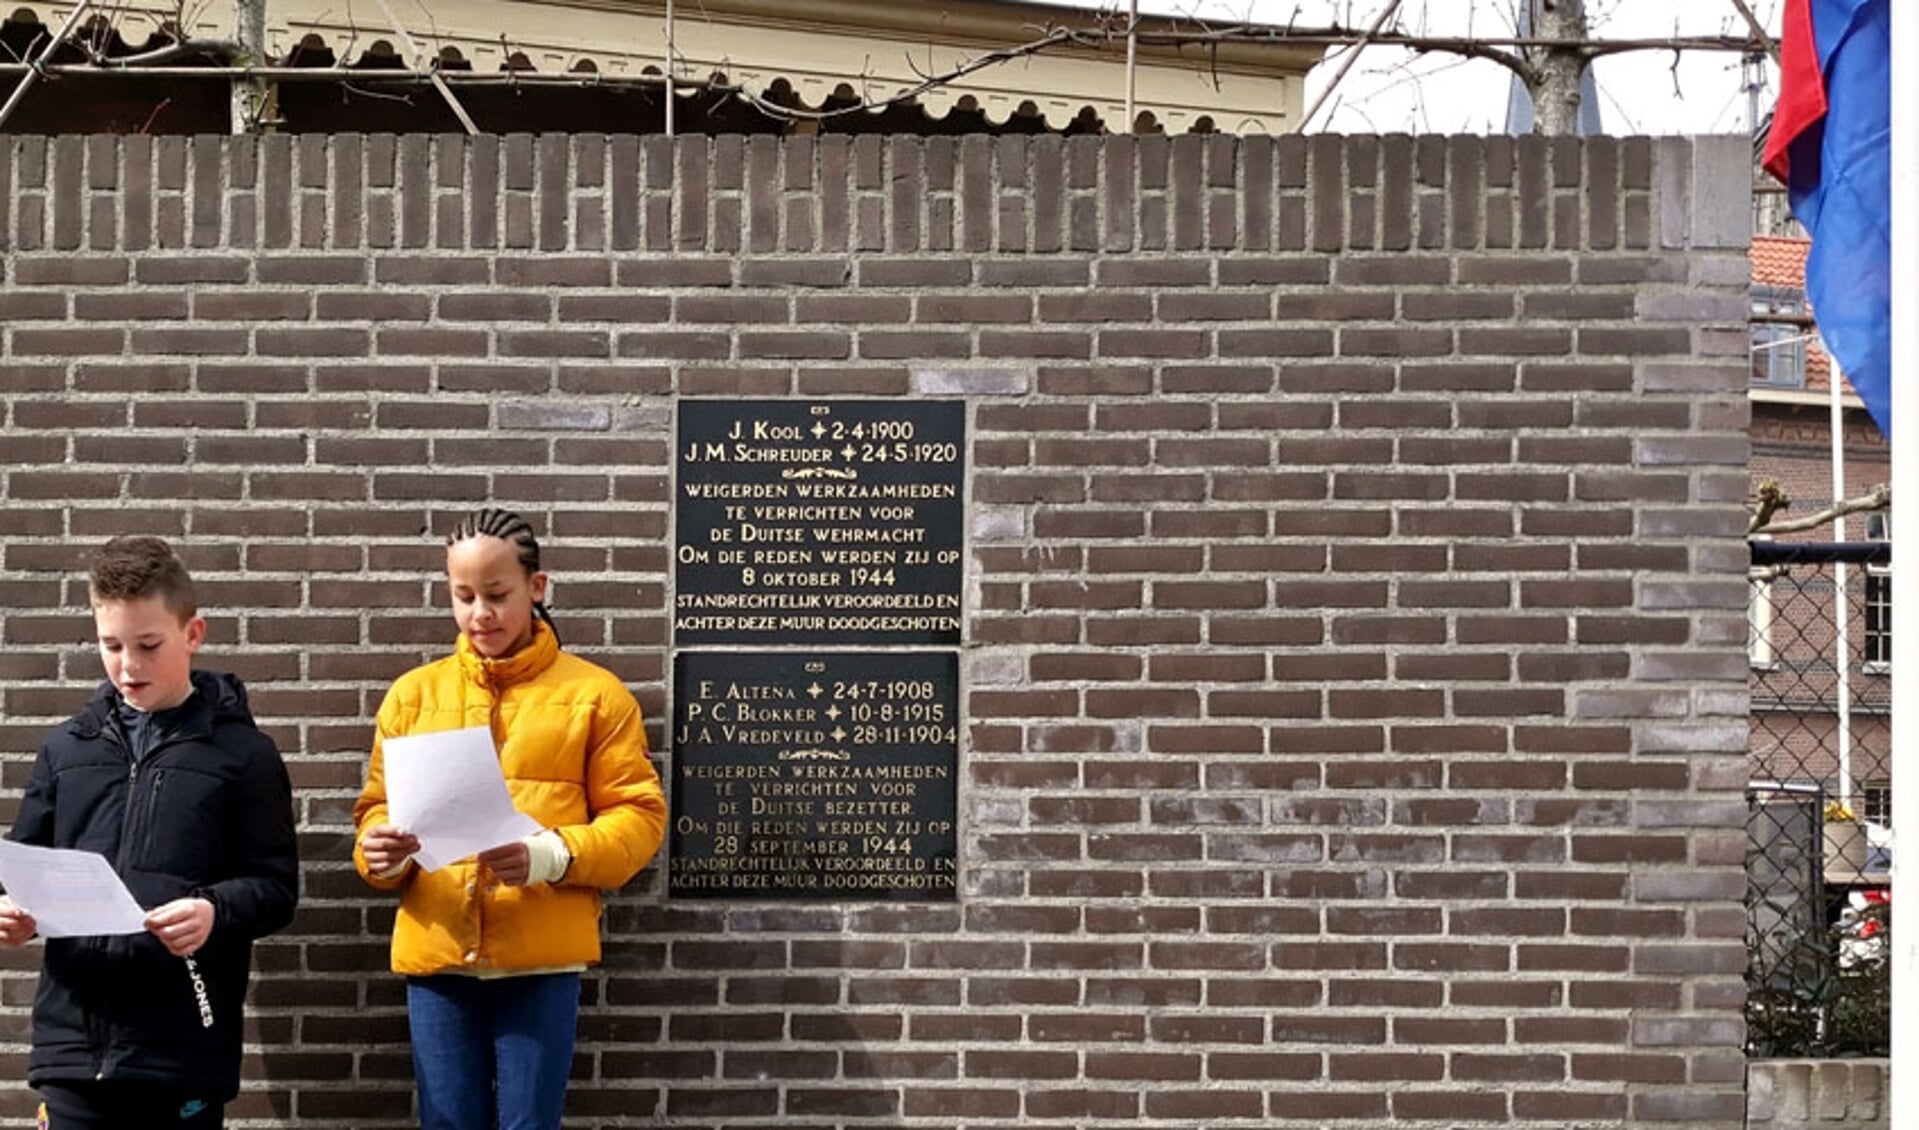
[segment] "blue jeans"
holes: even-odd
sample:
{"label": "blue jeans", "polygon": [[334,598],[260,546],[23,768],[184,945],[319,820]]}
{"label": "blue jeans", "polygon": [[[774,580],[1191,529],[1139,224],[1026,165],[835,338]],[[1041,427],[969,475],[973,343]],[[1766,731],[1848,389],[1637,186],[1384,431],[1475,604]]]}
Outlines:
{"label": "blue jeans", "polygon": [[559,1130],[576,1031],[581,979],[575,972],[482,979],[455,974],[408,979],[408,1009],[422,1130]]}

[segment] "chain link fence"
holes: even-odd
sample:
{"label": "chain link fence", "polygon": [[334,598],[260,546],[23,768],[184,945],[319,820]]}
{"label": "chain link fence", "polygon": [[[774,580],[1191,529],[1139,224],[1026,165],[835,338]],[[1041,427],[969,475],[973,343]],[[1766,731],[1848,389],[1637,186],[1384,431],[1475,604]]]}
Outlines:
{"label": "chain link fence", "polygon": [[1891,786],[1890,545],[1885,542],[1841,543],[1754,543],[1750,583],[1751,738],[1747,860],[1748,1054],[1762,1057],[1884,1056],[1889,1050],[1890,1011],[1888,883]]}

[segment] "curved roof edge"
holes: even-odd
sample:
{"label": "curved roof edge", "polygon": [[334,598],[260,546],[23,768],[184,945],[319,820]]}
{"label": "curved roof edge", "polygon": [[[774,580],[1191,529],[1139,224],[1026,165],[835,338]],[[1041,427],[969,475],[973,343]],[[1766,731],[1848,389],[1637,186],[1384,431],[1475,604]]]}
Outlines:
{"label": "curved roof edge", "polygon": [[[801,19],[790,0],[679,0],[673,30],[676,76],[699,81],[717,74],[761,95],[783,80],[804,107],[818,109],[843,88],[871,106],[909,95],[935,119],[970,104],[998,125],[1017,115],[1038,113],[1051,129],[1063,129],[1088,108],[1118,128],[1126,103],[1123,41],[1106,48],[1062,46],[1030,54],[1017,53],[1055,28],[1111,26],[1097,13],[1008,0],[946,0],[938,5],[896,0],[810,0]],[[409,35],[432,59],[450,47],[476,71],[505,71],[510,60],[543,73],[622,77],[664,73],[668,52],[665,0],[411,0],[395,8]],[[1140,49],[1135,74],[1135,107],[1169,132],[1185,132],[1206,121],[1226,132],[1285,133],[1297,128],[1303,105],[1303,80],[1318,51],[1279,43],[1230,42],[1202,47]],[[343,4],[335,0],[275,0],[268,8],[268,46],[275,58],[286,59],[302,42],[325,47],[339,61],[404,55],[402,39],[375,6]],[[178,20],[180,8],[163,0],[129,0],[114,10],[122,39],[135,44]],[[189,9],[190,38],[230,40],[232,15],[224,4]],[[947,75],[996,50],[1017,56],[922,90],[929,76]],[[15,8],[14,17],[64,18],[67,4]],[[1199,26],[1156,19],[1157,29]]]}

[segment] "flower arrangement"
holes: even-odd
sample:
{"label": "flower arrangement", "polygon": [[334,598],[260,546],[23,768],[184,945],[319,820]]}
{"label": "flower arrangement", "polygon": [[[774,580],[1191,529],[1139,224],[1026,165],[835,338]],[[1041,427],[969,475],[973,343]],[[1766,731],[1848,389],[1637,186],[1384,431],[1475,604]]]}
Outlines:
{"label": "flower arrangement", "polygon": [[1826,823],[1856,823],[1860,820],[1856,813],[1841,801],[1831,800],[1826,803],[1823,810],[1823,818]]}

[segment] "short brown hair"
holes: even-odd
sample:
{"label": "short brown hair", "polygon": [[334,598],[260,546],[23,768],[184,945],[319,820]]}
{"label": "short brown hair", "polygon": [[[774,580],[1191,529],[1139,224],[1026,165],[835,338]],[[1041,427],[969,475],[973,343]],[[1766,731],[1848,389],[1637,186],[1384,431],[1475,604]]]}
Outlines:
{"label": "short brown hair", "polygon": [[166,607],[184,622],[197,614],[197,605],[190,573],[165,540],[149,536],[121,536],[111,540],[93,556],[89,569],[89,598],[95,605],[108,600],[127,600],[159,597]]}

